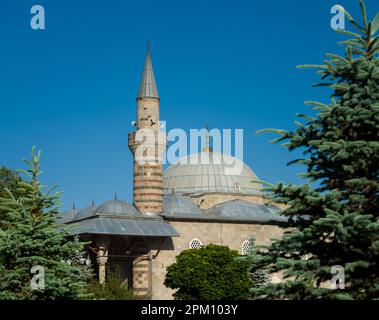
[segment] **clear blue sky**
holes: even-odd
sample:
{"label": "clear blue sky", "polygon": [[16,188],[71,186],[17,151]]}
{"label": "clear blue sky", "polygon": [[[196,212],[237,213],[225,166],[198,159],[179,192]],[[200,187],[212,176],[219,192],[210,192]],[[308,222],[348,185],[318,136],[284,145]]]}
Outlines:
{"label": "clear blue sky", "polygon": [[[295,113],[309,111],[303,102],[307,100],[329,101],[329,91],[311,87],[318,80],[313,70],[296,70],[295,65],[322,62],[324,52],[339,52],[336,42],[344,39],[330,28],[330,8],[337,2],[326,0],[257,1],[253,0],[130,1],[124,0],[91,1],[87,0],[64,0],[15,1],[7,0],[2,2],[0,13],[0,164],[15,168],[23,167],[22,158],[29,157],[31,146],[36,145],[43,153],[44,183],[57,184],[63,192],[64,209],[71,206],[74,200],[79,208],[88,205],[94,197],[97,203],[113,198],[115,192],[122,198],[130,201],[132,196],[132,158],[127,145],[127,135],[132,129],[130,122],[136,118],[136,96],[144,62],[147,39],[151,41],[153,62],[161,100],[161,118],[167,121],[168,129],[178,127],[187,130],[208,124],[213,128],[241,128],[245,130],[244,161],[251,166],[260,178],[267,181],[300,181],[296,174],[302,169],[295,166],[287,167],[286,163],[295,157],[279,146],[269,144],[270,135],[255,135],[256,130],[269,127],[290,129],[294,127]],[[33,4],[42,4],[46,11],[46,30],[31,30],[30,25],[30,9]],[[341,4],[357,17],[359,11],[358,0],[340,0]],[[378,0],[366,0],[371,17],[379,9]]]}

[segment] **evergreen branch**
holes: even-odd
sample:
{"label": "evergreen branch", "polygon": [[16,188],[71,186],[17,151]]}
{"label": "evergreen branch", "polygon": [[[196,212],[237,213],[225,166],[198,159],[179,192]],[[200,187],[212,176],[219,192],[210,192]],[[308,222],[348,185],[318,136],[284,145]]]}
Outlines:
{"label": "evergreen branch", "polygon": [[341,34],[354,37],[354,38],[364,45],[366,45],[366,43],[364,39],[363,40],[362,36],[356,33],[350,31],[339,29],[335,31]]}
{"label": "evergreen branch", "polygon": [[280,142],[286,139],[286,137],[284,136],[281,137],[269,140],[269,143],[273,143],[272,144]]}
{"label": "evergreen branch", "polygon": [[266,181],[260,180],[253,180],[249,182],[259,184],[261,184],[268,187],[273,188],[274,188],[274,185],[271,183]]}
{"label": "evergreen branch", "polygon": [[27,171],[23,169],[20,169],[15,172],[20,173],[21,173],[25,175],[30,178],[32,177],[31,174]]}
{"label": "evergreen branch", "polygon": [[[368,47],[368,51],[371,51],[379,42],[379,36],[378,36],[373,39],[371,41]],[[378,14],[379,16],[379,13]]]}
{"label": "evergreen branch", "polygon": [[311,116],[305,115],[306,114],[297,113],[296,116],[303,119],[308,120],[311,122],[313,122],[317,120],[317,119]]}
{"label": "evergreen branch", "polygon": [[328,67],[324,65],[311,64],[308,64],[304,65],[299,65],[295,67],[298,69],[312,68],[323,69],[328,69]]}
{"label": "evergreen branch", "polygon": [[341,45],[347,46],[348,45],[353,46],[357,46],[364,49],[367,47],[364,45],[359,41],[355,39],[349,39],[347,40],[341,41],[336,44]]}
{"label": "evergreen branch", "polygon": [[327,53],[324,55],[330,58],[334,58],[334,59],[342,61],[348,64],[351,62],[347,59],[342,57],[342,56],[335,54]]}
{"label": "evergreen branch", "polygon": [[367,29],[367,18],[366,7],[363,0],[360,0],[360,4],[362,15],[362,20],[364,25],[364,29]]}
{"label": "evergreen branch", "polygon": [[371,36],[374,36],[379,29],[379,11],[374,18],[371,23]]}
{"label": "evergreen branch", "polygon": [[360,55],[364,55],[366,52],[356,48],[352,48],[352,53],[355,54]]}
{"label": "evergreen branch", "polygon": [[364,33],[365,31],[365,29],[357,23],[349,12],[344,8],[344,13],[345,15],[348,19],[351,24],[356,27],[359,31]]}
{"label": "evergreen branch", "polygon": [[299,161],[303,160],[305,159],[299,158],[297,159],[295,159],[288,162],[285,164],[288,166],[299,163]]}
{"label": "evergreen branch", "polygon": [[288,133],[288,131],[280,129],[262,129],[257,131],[256,130],[256,134],[273,133],[281,135],[287,135]]}
{"label": "evergreen branch", "polygon": [[307,105],[316,106],[324,109],[325,110],[330,110],[330,107],[327,105],[320,102],[314,101],[305,101],[304,104]]}
{"label": "evergreen branch", "polygon": [[333,85],[333,83],[315,83],[311,85],[314,87],[329,87]]}

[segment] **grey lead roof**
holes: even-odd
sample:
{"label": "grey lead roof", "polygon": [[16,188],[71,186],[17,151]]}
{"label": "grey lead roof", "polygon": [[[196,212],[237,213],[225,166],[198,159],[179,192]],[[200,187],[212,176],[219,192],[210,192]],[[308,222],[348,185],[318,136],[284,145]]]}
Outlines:
{"label": "grey lead roof", "polygon": [[130,219],[102,217],[97,217],[99,218],[83,220],[72,224],[72,234],[108,234],[117,235],[140,236],[162,236],[166,237],[173,236],[179,236],[178,232],[168,223],[157,219]]}
{"label": "grey lead roof", "polygon": [[199,208],[190,197],[184,195],[174,194],[165,194],[163,200],[163,211],[160,216],[146,216],[139,213],[134,206],[118,199],[106,202],[98,207],[92,206],[79,210],[71,210],[62,215],[62,222],[71,225],[76,226],[74,233],[79,234],[89,233],[127,235],[154,236],[178,236],[178,232],[168,223],[163,220],[205,220],[237,222],[258,223],[284,223],[288,221],[286,217],[280,215],[281,208],[272,205],[262,204],[256,204],[243,200],[230,200],[217,205],[209,209],[204,210]]}
{"label": "grey lead roof", "polygon": [[173,194],[167,194],[163,196],[163,208],[164,212],[167,212],[173,214],[186,214],[197,215],[202,214],[202,212],[199,208],[189,197]]}
{"label": "grey lead roof", "polygon": [[218,215],[229,218],[233,219],[250,220],[258,222],[267,222],[271,221],[282,222],[287,222],[287,218],[278,214],[282,210],[275,206],[264,204],[255,204],[247,201],[241,200],[236,199],[222,203],[211,208],[207,210],[208,214]]}
{"label": "grey lead roof", "polygon": [[[192,202],[187,196],[174,194],[175,195],[165,195],[163,202],[163,211],[162,216],[168,219],[181,220],[200,220],[231,221],[237,221],[265,223],[283,223],[287,222],[287,218],[279,214],[281,209],[276,206],[264,204],[255,204],[248,201],[240,200],[232,200],[224,202],[206,210],[201,210],[193,203],[193,205],[198,209],[191,210],[191,206],[187,201],[187,200]],[[199,210],[201,214],[198,213]]]}
{"label": "grey lead roof", "polygon": [[70,221],[76,217],[78,213],[78,210],[77,210],[74,208],[70,210],[64,213],[65,214],[59,217],[63,219],[59,222],[66,223]]}
{"label": "grey lead roof", "polygon": [[196,194],[213,192],[218,193],[230,193],[253,194],[251,195],[261,194],[261,185],[253,182],[259,180],[253,170],[240,160],[231,156],[217,152],[204,152],[195,153],[181,159],[167,168],[163,177],[163,186],[165,194],[177,193],[178,194]]}
{"label": "grey lead roof", "polygon": [[155,217],[145,216],[139,213],[134,206],[124,201],[118,200],[110,200],[97,207],[93,205],[81,210],[71,210],[65,213],[61,222],[71,225],[73,234],[101,234],[118,235],[141,236],[179,236],[178,232],[168,223],[164,221],[161,216]]}
{"label": "grey lead roof", "polygon": [[94,212],[95,214],[112,215],[133,216],[140,216],[139,212],[138,212],[134,206],[124,201],[118,200],[112,200],[106,202],[95,209]]}
{"label": "grey lead roof", "polygon": [[149,44],[148,45],[147,52],[144,70],[143,72],[139,90],[138,94],[138,98],[149,97],[155,98],[159,98],[158,90],[157,87],[154,74],[151,58]]}

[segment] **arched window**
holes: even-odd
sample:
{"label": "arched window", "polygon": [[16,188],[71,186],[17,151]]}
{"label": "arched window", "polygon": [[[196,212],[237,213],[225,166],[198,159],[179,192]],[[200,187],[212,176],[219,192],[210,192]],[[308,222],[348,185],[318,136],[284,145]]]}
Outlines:
{"label": "arched window", "polygon": [[203,245],[201,241],[197,238],[192,239],[189,243],[189,248],[192,249],[200,249]]}
{"label": "arched window", "polygon": [[247,255],[251,249],[252,247],[251,242],[250,240],[246,240],[242,243],[241,248],[241,254],[243,255]]}

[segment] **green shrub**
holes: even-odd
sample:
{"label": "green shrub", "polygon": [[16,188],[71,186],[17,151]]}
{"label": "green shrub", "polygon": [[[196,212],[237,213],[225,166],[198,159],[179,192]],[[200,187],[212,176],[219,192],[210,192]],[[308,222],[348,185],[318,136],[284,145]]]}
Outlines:
{"label": "green shrub", "polygon": [[102,286],[96,279],[90,281],[88,288],[89,293],[93,294],[94,298],[100,300],[131,300],[136,299],[136,297],[133,290],[129,288],[127,283],[122,280],[117,273],[108,273],[106,281]]}
{"label": "green shrub", "polygon": [[251,282],[248,270],[250,265],[246,261],[235,259],[240,256],[236,250],[230,250],[227,246],[209,245],[198,249],[191,249],[182,251],[176,258],[176,262],[168,267],[165,281],[165,285],[170,288],[178,290],[174,294],[174,298],[178,300],[243,300],[249,298],[249,290]]}

